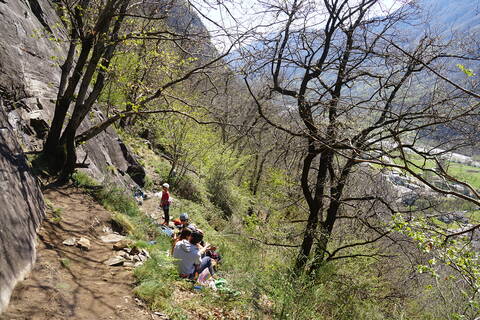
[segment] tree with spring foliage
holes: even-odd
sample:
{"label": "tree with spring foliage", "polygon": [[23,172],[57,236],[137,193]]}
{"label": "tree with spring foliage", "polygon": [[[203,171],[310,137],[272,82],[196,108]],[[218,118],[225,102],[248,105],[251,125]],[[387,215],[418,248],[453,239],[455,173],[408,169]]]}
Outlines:
{"label": "tree with spring foliage", "polygon": [[[188,31],[180,32],[167,28],[165,23],[169,9],[174,5],[180,5],[172,2],[152,3],[145,1],[136,2],[128,0],[82,0],[78,1],[62,0],[57,3],[62,20],[69,31],[69,48],[61,68],[62,73],[57,96],[54,117],[43,148],[43,156],[48,160],[49,170],[55,174],[60,173],[60,181],[66,181],[76,167],[76,145],[90,139],[118,120],[137,114],[142,111],[142,107],[155,102],[160,98],[165,96],[167,91],[190,77],[207,72],[206,70],[220,61],[223,56],[212,53],[212,57],[205,57],[205,42],[208,36],[200,27],[188,27]],[[126,101],[127,106],[103,122],[80,134],[76,133],[82,122],[92,109],[102,93],[112,68],[112,62],[121,47],[125,48],[127,41],[142,41],[151,50],[156,50],[155,43],[167,41],[181,50],[188,39],[190,48],[195,45],[191,42],[201,43],[197,46],[202,50],[203,61],[180,72],[150,90],[144,97],[132,96],[136,101]],[[176,112],[163,108],[158,108],[156,112]],[[192,56],[201,54],[190,50],[187,54]],[[151,109],[146,113],[154,113]]]}

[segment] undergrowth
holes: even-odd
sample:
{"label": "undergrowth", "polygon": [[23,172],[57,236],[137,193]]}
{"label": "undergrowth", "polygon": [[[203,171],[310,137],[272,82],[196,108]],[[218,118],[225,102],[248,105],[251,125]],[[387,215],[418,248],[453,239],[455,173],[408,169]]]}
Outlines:
{"label": "undergrowth", "polygon": [[[195,318],[218,319],[292,319],[300,320],[315,319],[385,319],[385,310],[389,306],[376,291],[383,288],[380,280],[370,275],[362,266],[369,266],[364,260],[359,265],[346,263],[328,264],[321,268],[314,279],[298,275],[290,268],[294,263],[296,250],[275,246],[266,246],[248,237],[248,230],[254,234],[275,241],[277,233],[272,226],[277,227],[282,231],[285,227],[278,223],[265,224],[253,215],[245,219],[248,228],[244,229],[242,222],[233,219],[238,213],[234,214],[230,220],[226,220],[224,212],[209,201],[204,200],[197,202],[177,197],[174,203],[172,216],[182,212],[188,212],[193,223],[203,230],[206,236],[205,241],[216,245],[223,258],[217,276],[227,279],[228,287],[224,290],[214,291],[210,289],[194,290],[194,284],[179,278],[174,264],[168,253],[171,248],[170,238],[164,235],[156,222],[141,211],[130,193],[114,187],[105,186],[96,190],[87,189],[100,203],[113,212],[112,220],[135,240],[137,245],[148,250],[152,258],[133,271],[137,281],[134,293],[148,304],[152,310],[167,314],[172,319],[191,319]],[[80,173],[75,176],[78,185],[95,184]]]}
{"label": "undergrowth", "polygon": [[[166,313],[173,319],[189,319],[195,314],[212,314],[211,318],[216,320],[215,313],[222,314],[227,318],[233,318],[229,313],[241,314],[242,319],[248,312],[248,305],[243,295],[238,290],[227,290],[216,292],[206,289],[199,293],[195,292],[192,283],[179,278],[173,259],[167,255],[171,248],[171,239],[162,233],[157,222],[143,213],[131,195],[118,188],[106,186],[93,190],[89,187],[99,185],[84,173],[76,173],[74,177],[75,185],[86,189],[99,203],[112,212],[112,221],[135,241],[135,245],[147,249],[151,256],[142,266],[135,268],[134,273],[137,280],[137,285],[134,289],[134,293],[148,304],[152,310],[159,311]],[[234,250],[214,228],[220,229],[224,225],[214,218],[220,215],[212,205],[208,206],[179,198],[177,210],[189,212],[192,221],[208,235],[206,241],[218,244],[222,253],[230,257],[230,251]],[[210,306],[221,306],[221,308],[210,310]],[[226,276],[229,271],[228,266],[222,274]]]}

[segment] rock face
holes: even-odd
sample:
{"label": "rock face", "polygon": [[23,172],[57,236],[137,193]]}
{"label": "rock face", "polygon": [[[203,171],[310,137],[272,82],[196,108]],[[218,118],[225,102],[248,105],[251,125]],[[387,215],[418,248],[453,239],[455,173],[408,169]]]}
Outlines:
{"label": "rock face", "polygon": [[[60,66],[66,54],[66,34],[51,2],[47,0],[0,0],[0,95],[4,100],[4,108],[18,140],[25,152],[41,150],[45,138],[54,113],[56,95],[61,74]],[[129,187],[136,182],[142,185],[144,181],[144,171],[113,130],[110,128],[77,149],[78,160],[89,164],[88,169],[82,169],[102,183]],[[87,117],[79,129],[80,133],[106,118],[97,108]]]}
{"label": "rock face", "polygon": [[[43,142],[53,117],[57,89],[60,79],[60,66],[66,53],[65,46],[66,33],[53,7],[54,1],[42,0],[0,0],[0,190],[0,313],[7,304],[12,290],[16,282],[24,277],[31,267],[35,257],[34,237],[44,215],[44,204],[39,186],[29,172],[24,152],[41,150]],[[86,171],[102,183],[129,187],[135,183],[128,174],[134,174],[136,181],[142,181],[136,177],[142,174],[129,150],[123,146],[119,138],[112,129],[108,129],[78,149],[78,159],[90,164]],[[95,110],[80,128],[79,133],[105,118],[99,110]]]}
{"label": "rock face", "polygon": [[[30,270],[35,259],[35,246],[36,232],[44,216],[44,206],[43,197],[39,186],[34,177],[30,174],[26,159],[20,146],[16,141],[12,126],[8,123],[7,116],[2,106],[0,110],[0,313],[6,307],[13,289],[17,281],[21,280]],[[0,107],[3,102],[0,98]]]}

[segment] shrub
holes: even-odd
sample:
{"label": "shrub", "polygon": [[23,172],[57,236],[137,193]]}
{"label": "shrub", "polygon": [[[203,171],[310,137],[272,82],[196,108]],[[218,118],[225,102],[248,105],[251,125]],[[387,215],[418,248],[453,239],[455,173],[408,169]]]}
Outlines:
{"label": "shrub", "polygon": [[208,201],[207,193],[207,189],[204,183],[199,179],[191,175],[185,174],[179,179],[177,179],[173,185],[174,191],[177,195],[185,199],[200,203],[204,203]]}
{"label": "shrub", "polygon": [[94,196],[103,206],[112,211],[116,211],[129,216],[135,216],[141,213],[136,202],[132,196],[128,194],[123,190],[119,188],[115,187],[106,187],[93,193]]}

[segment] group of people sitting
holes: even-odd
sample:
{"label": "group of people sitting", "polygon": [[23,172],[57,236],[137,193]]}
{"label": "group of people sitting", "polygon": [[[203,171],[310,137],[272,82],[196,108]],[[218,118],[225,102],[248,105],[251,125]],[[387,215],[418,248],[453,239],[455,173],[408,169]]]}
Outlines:
{"label": "group of people sitting", "polygon": [[[183,213],[176,219],[172,219],[173,225],[170,222],[170,206],[173,200],[169,192],[170,187],[168,183],[162,183],[162,192],[157,192],[152,196],[160,198],[160,206],[164,214],[162,229],[165,234],[172,237],[172,245],[171,254],[177,261],[177,265],[180,277],[192,280],[197,279],[199,275],[206,272],[208,276],[213,276],[215,272],[215,268],[221,258],[217,251],[216,247],[204,242],[204,232],[191,223],[187,213]],[[144,192],[140,193],[138,190],[134,189],[134,198],[141,204],[140,198],[143,202]]]}
{"label": "group of people sitting", "polygon": [[208,276],[213,276],[215,272],[215,267],[220,260],[220,256],[216,251],[217,248],[203,241],[204,233],[189,221],[189,217],[187,213],[182,213],[179,218],[172,221],[177,229],[173,236],[172,250],[171,254],[177,261],[177,265],[180,277],[192,280],[196,280],[198,276],[204,272],[207,272]]}

